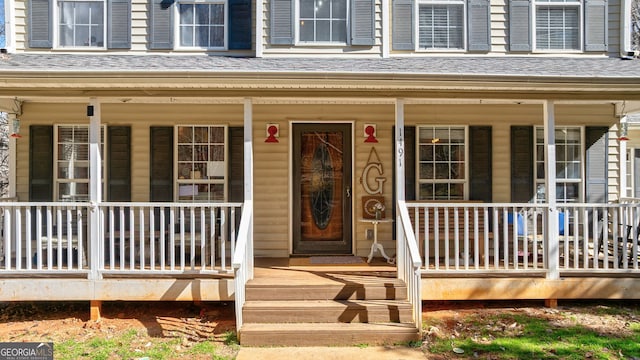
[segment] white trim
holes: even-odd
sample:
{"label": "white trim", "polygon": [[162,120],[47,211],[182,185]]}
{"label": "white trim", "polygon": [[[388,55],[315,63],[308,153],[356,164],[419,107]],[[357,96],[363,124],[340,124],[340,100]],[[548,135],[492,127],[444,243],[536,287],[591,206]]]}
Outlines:
{"label": "white trim", "polygon": [[338,120],[325,121],[321,120],[291,120],[288,125],[288,129],[290,136],[288,154],[288,180],[289,192],[288,207],[289,211],[288,222],[289,234],[288,238],[289,248],[289,254],[293,255],[293,209],[294,205],[293,202],[294,198],[293,189],[293,163],[292,159],[293,155],[293,126],[297,124],[347,124],[351,126],[351,181],[350,185],[351,191],[351,254],[356,254],[357,248],[356,244],[357,240],[356,235],[356,209],[354,184],[355,178],[355,120],[346,120],[342,121]]}
{"label": "white trim", "polygon": [[[463,183],[463,199],[466,200],[469,198],[470,181],[469,168],[470,164],[469,155],[470,138],[469,131],[469,125],[455,124],[433,124],[424,123],[416,125],[415,148],[416,153],[415,156],[415,189],[416,199],[421,200],[428,201],[432,199],[420,199],[420,184],[434,184],[439,183],[444,184]],[[453,128],[459,129],[460,128],[464,129],[464,149],[465,153],[464,164],[464,170],[465,174],[463,179],[447,179],[437,180],[439,179],[421,181],[420,172],[420,132],[421,128],[443,129],[445,128],[450,131]]]}
{"label": "white trim", "polygon": [[[108,32],[107,34],[108,28],[107,26],[108,20],[107,0],[54,0],[52,12],[52,38],[53,42],[52,46],[52,50],[91,51],[107,50]],[[103,6],[103,46],[62,46],[60,43],[60,18],[59,7],[61,2],[101,2]]]}
{"label": "white trim", "polygon": [[263,58],[264,44],[264,2],[261,0],[255,0],[256,8],[256,15],[255,38],[255,58]]}
{"label": "white trim", "polygon": [[632,28],[631,15],[632,6],[631,1],[633,0],[621,0],[621,4],[620,8],[621,10],[620,17],[621,15],[620,24],[620,51],[622,57],[626,57],[632,51],[631,40],[631,32]]}
{"label": "white trim", "polygon": [[[176,0],[172,10],[175,13],[173,26],[175,30],[174,32],[174,50],[196,50],[219,51],[227,51],[228,49],[229,26],[228,1],[226,0]],[[180,46],[181,42],[180,12],[179,9],[181,4],[205,4],[209,5],[222,4],[224,9],[224,23],[223,46],[221,47]]]}
{"label": "white trim", "polygon": [[390,15],[388,9],[390,9],[390,0],[381,0],[382,4],[382,38],[380,48],[381,46],[382,57],[386,58],[390,57],[391,47],[391,40],[390,29],[391,25],[390,20]]}

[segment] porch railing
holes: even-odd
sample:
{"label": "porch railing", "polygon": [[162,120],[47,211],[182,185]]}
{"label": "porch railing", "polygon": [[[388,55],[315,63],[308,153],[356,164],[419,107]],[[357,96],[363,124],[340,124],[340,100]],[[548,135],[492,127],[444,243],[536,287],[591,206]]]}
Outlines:
{"label": "porch railing", "polygon": [[554,234],[548,233],[549,207],[545,204],[507,204],[462,202],[440,203],[406,203],[407,208],[423,263],[422,272],[426,274],[451,272],[460,273],[477,273],[486,272],[497,273],[544,274],[553,269],[549,269],[550,246],[557,246],[559,257],[559,271],[568,274],[575,272],[639,272],[640,201],[612,204],[562,204],[557,206],[558,233]]}
{"label": "porch railing", "polygon": [[[242,203],[102,203],[98,204],[62,202],[1,202],[0,207],[0,273],[60,273],[88,275],[91,269],[89,260],[98,253],[97,273],[101,275],[135,273],[186,274],[190,273],[227,274],[232,273],[231,260],[235,251]],[[98,239],[91,238],[90,214],[97,211],[100,215]]]}
{"label": "porch railing", "polygon": [[405,201],[398,201],[397,221],[398,227],[397,256],[397,261],[398,277],[406,283],[409,301],[412,305],[413,309],[413,320],[420,332],[422,328],[421,281],[421,262],[419,250],[413,231],[410,217],[406,205]]}
{"label": "porch railing", "polygon": [[246,283],[253,278],[254,265],[253,246],[253,201],[245,201],[242,214],[238,235],[238,239],[236,245],[236,250],[232,262],[234,270],[234,275],[236,322],[236,328],[240,329],[243,323],[242,310],[246,300]]}

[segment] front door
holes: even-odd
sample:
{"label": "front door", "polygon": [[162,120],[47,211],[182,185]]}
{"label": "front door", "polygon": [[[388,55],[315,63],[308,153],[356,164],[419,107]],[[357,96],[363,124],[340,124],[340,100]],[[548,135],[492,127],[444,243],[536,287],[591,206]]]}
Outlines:
{"label": "front door", "polygon": [[351,149],[351,124],[294,124],[293,129],[293,224],[293,253],[306,255],[317,254],[352,254],[351,211],[351,170],[352,166]]}

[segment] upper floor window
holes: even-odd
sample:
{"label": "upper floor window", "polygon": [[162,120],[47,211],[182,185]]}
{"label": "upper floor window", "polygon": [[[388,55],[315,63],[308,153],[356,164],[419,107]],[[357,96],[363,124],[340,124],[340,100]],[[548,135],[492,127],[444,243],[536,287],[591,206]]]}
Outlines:
{"label": "upper floor window", "polygon": [[299,41],[304,42],[329,43],[347,43],[347,0],[299,0]]}
{"label": "upper floor window", "polygon": [[218,48],[224,48],[226,36],[226,9],[225,0],[221,1],[180,1],[178,5],[179,19],[179,43],[181,47]]}
{"label": "upper floor window", "polygon": [[608,48],[608,1],[597,0],[509,0],[509,28],[509,50],[521,52],[540,51],[546,52],[587,51],[605,52]]}
{"label": "upper floor window", "polygon": [[104,43],[105,23],[104,19],[105,9],[105,0],[99,0],[79,1],[75,0],[58,0],[59,26],[59,32],[58,41],[60,47],[104,47]]}
{"label": "upper floor window", "polygon": [[581,2],[577,0],[554,1],[550,0],[537,0],[535,8],[535,23],[536,49],[541,50],[581,50],[580,34],[581,24],[580,25]]}
{"label": "upper floor window", "polygon": [[51,48],[78,49],[82,50],[91,49],[129,49],[131,45],[131,0],[32,0],[28,3],[28,46],[32,48]]}
{"label": "upper floor window", "polygon": [[465,18],[464,14],[465,2],[461,0],[455,0],[433,1],[430,0],[426,1],[421,1],[418,6],[418,23],[419,47],[423,49],[464,49],[464,28]]}
{"label": "upper floor window", "polygon": [[418,131],[418,196],[420,200],[464,200],[468,181],[467,160],[467,128],[463,126],[419,126]]}
{"label": "upper floor window", "polygon": [[490,0],[392,0],[392,50],[403,50],[414,51],[418,50],[439,51],[477,51],[486,52],[491,50],[491,35]]}

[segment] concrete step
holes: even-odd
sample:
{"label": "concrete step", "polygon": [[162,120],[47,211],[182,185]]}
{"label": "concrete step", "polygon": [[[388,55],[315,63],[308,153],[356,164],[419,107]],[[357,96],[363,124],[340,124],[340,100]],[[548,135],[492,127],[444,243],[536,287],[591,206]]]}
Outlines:
{"label": "concrete step", "polygon": [[386,323],[392,322],[401,323],[408,323],[412,321],[412,307],[407,301],[399,300],[315,300],[261,301],[248,301],[243,308],[243,319],[245,323],[333,323],[337,322]]}
{"label": "concrete step", "polygon": [[245,323],[240,330],[240,343],[244,346],[352,346],[361,344],[376,345],[395,344],[418,340],[419,336],[418,329],[412,324],[391,323],[387,324],[353,323],[273,323],[269,324],[257,323]]}

